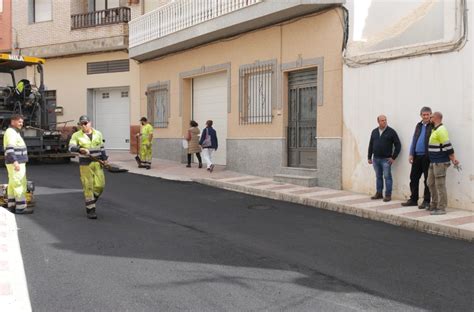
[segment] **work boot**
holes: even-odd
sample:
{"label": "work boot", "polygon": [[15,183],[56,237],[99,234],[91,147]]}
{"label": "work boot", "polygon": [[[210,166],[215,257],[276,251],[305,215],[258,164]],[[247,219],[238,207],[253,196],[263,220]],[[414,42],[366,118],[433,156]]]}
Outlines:
{"label": "work boot", "polygon": [[432,213],[429,214],[434,215],[442,215],[446,214],[446,210],[444,209],[436,209],[430,212]]}
{"label": "work boot", "polygon": [[199,163],[199,164],[198,168],[202,168],[203,167],[202,163]]}
{"label": "work boot", "polygon": [[405,202],[401,204],[401,205],[405,207],[410,206],[416,206],[418,205],[417,202],[410,199]]}
{"label": "work boot", "polygon": [[383,202],[387,202],[391,201],[391,195],[387,195],[383,198]]}
{"label": "work boot", "polygon": [[189,164],[186,165],[187,168],[191,168],[191,165]]}
{"label": "work boot", "polygon": [[90,219],[97,219],[97,214],[96,216],[95,208],[89,209],[86,208],[87,214],[87,218]]}
{"label": "work boot", "polygon": [[417,207],[420,209],[424,209],[431,210],[429,209],[430,207],[430,203],[426,201],[424,201]]}
{"label": "work boot", "polygon": [[26,209],[19,210],[15,210],[14,213],[17,214],[32,214],[34,212],[33,208],[24,208]]}
{"label": "work boot", "polygon": [[371,197],[372,200],[382,199],[383,197],[382,193],[377,192],[374,196]]}

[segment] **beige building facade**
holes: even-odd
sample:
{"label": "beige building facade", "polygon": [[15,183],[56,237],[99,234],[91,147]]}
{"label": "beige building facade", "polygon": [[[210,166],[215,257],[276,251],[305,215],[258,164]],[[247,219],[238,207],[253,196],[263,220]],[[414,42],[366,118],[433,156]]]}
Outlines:
{"label": "beige building facade", "polygon": [[[139,117],[138,104],[133,98],[138,98],[138,66],[128,58],[128,21],[142,13],[143,5],[134,1],[96,0],[67,1],[57,0],[25,1],[13,0],[12,7],[13,40],[12,44],[14,53],[45,58],[44,72],[47,101],[56,101],[56,106],[60,108],[57,118],[58,123],[57,128],[64,130],[66,136],[76,124],[80,115],[87,114],[93,121],[94,126],[102,131],[106,140],[106,147],[110,149],[129,149],[137,126]],[[28,72],[27,78],[34,83],[38,78],[35,72]]]}
{"label": "beige building facade", "polygon": [[[217,164],[226,165],[228,169],[246,173],[285,179],[301,179],[297,182],[339,188],[342,184],[341,168],[342,106],[342,65],[341,50],[344,38],[343,10],[338,6],[318,10],[269,25],[174,52],[143,60],[142,55],[160,54],[160,49],[137,53],[131,50],[132,58],[139,60],[140,90],[140,111],[155,123],[155,134],[154,157],[184,162],[185,152],[182,148],[181,141],[193,119],[198,122],[201,129],[205,128],[205,120],[212,119],[219,138],[219,148],[215,155]],[[173,34],[163,39],[171,42]],[[260,9],[257,4],[253,10]]]}

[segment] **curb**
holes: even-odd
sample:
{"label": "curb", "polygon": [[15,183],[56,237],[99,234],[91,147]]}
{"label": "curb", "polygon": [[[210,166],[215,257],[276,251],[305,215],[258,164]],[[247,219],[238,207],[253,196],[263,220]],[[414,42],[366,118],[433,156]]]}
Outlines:
{"label": "curb", "polygon": [[432,223],[420,220],[411,219],[411,218],[393,215],[374,210],[364,209],[344,204],[317,199],[284,193],[250,187],[243,185],[236,185],[231,183],[215,180],[203,178],[191,179],[195,182],[214,187],[272,199],[305,205],[332,211],[356,216],[371,220],[378,221],[398,226],[440,236],[474,242],[474,232],[467,230],[458,228],[448,225]]}

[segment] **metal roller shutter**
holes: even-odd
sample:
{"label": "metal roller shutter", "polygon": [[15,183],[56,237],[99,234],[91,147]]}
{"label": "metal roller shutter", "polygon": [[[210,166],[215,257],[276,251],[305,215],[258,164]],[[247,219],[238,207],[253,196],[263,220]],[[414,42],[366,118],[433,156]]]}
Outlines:
{"label": "metal roller shutter", "polygon": [[218,150],[214,155],[214,163],[221,165],[226,165],[226,147],[228,115],[227,112],[227,94],[228,90],[227,77],[227,72],[222,73],[208,75],[196,78],[193,79],[193,119],[198,123],[201,130],[205,128],[205,124],[208,119],[213,120],[213,127],[217,132],[219,144]]}

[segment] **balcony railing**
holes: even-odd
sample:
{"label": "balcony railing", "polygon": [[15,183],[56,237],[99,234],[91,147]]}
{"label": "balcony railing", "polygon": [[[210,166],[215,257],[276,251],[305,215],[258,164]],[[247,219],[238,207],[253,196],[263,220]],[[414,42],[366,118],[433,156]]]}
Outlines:
{"label": "balcony railing", "polygon": [[88,13],[71,15],[71,29],[77,29],[107,25],[123,23],[127,23],[131,20],[131,15],[130,8],[126,7],[120,7],[104,10],[96,11]]}
{"label": "balcony railing", "polygon": [[202,0],[198,1],[192,0],[176,0],[168,4],[131,21],[129,24],[129,43],[130,47],[134,47],[184,29],[213,19],[218,17],[250,6],[265,1],[263,0]]}

